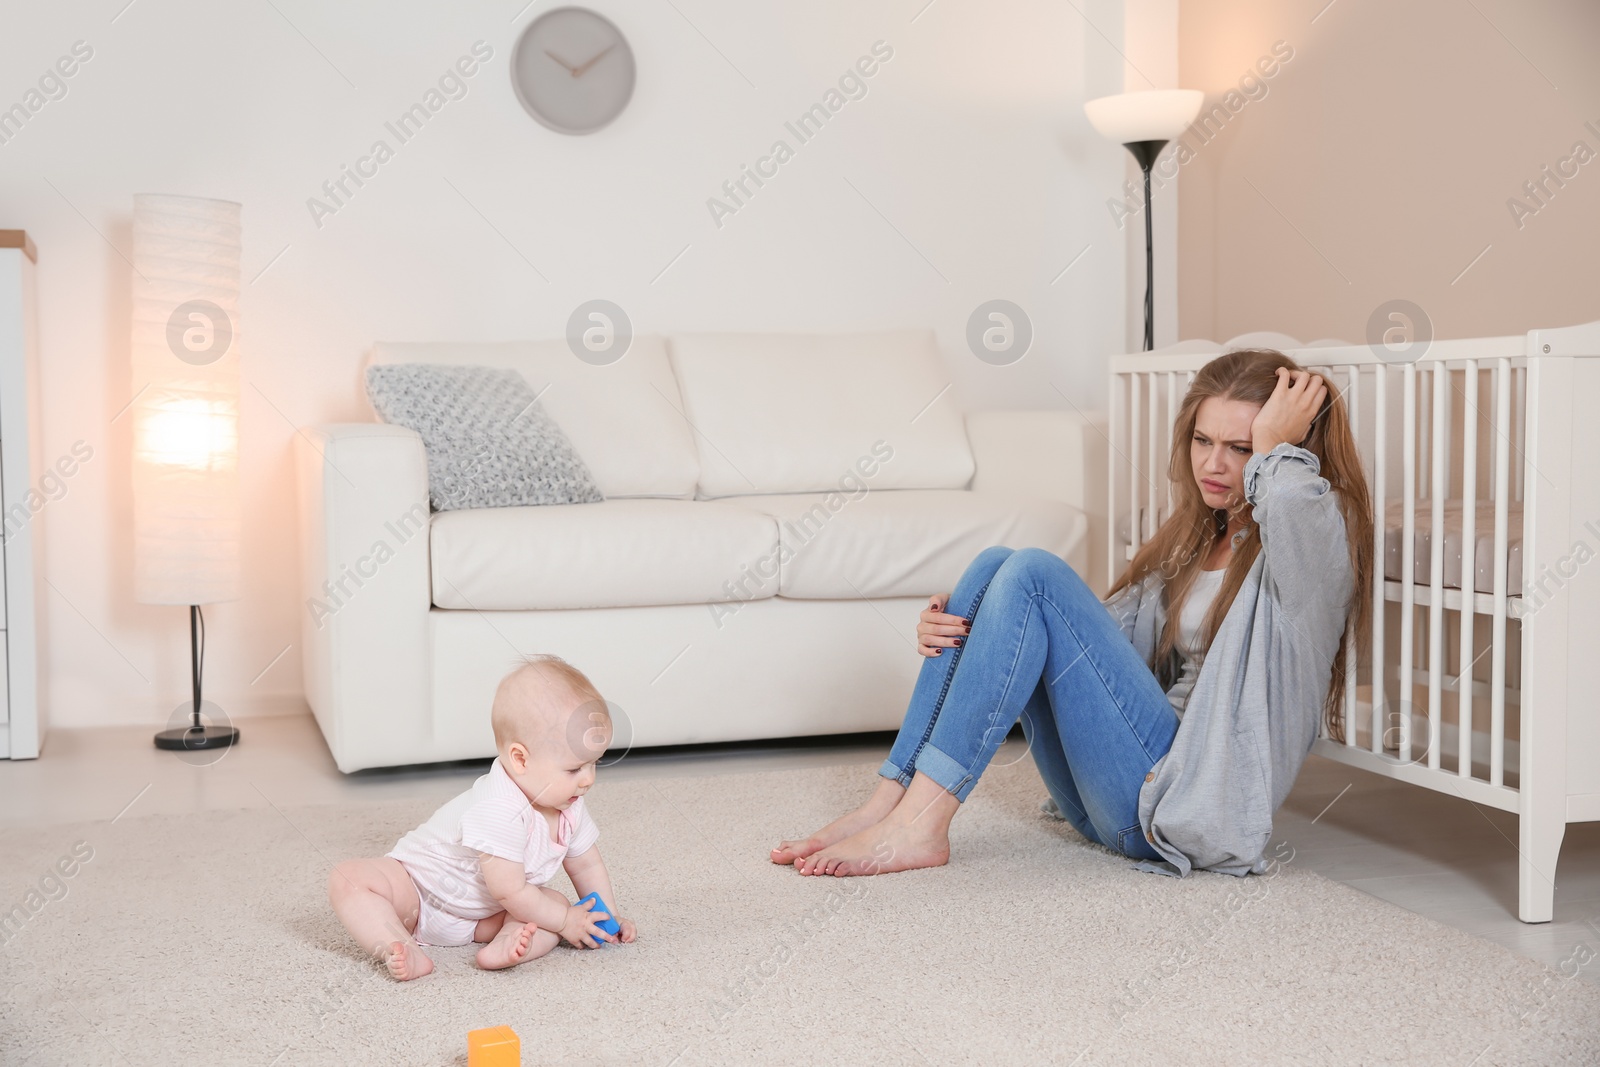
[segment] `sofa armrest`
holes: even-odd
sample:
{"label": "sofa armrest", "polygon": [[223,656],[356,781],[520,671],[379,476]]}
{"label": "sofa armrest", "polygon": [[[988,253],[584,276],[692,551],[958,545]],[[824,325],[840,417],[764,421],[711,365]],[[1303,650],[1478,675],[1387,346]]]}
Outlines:
{"label": "sofa armrest", "polygon": [[1069,504],[1081,510],[1088,519],[1087,537],[1068,560],[1098,594],[1105,588],[1107,439],[1102,416],[1097,411],[1086,414],[1061,410],[977,411],[967,415],[967,430],[976,465],[971,489],[1036,496]]}
{"label": "sofa armrest", "polygon": [[341,772],[408,761],[432,735],[432,679],[429,630],[430,601],[428,468],[420,436],[403,426],[376,423],[305,426],[295,438],[301,539],[303,672],[306,695]]}

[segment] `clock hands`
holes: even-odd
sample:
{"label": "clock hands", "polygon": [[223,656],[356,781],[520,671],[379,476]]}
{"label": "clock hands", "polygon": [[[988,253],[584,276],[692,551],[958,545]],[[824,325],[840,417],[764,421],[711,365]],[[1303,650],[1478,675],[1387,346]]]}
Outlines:
{"label": "clock hands", "polygon": [[574,69],[569,68],[574,78],[581,76],[583,74],[616,46],[614,42],[586,62]]}
{"label": "clock hands", "polygon": [[574,68],[552,52],[545,48],[545,54],[551,58],[576,77],[578,73],[578,69]]}
{"label": "clock hands", "polygon": [[616,47],[615,41],[582,65],[574,67],[546,48],[544,53],[567,70],[574,79],[581,76],[608,53]]}

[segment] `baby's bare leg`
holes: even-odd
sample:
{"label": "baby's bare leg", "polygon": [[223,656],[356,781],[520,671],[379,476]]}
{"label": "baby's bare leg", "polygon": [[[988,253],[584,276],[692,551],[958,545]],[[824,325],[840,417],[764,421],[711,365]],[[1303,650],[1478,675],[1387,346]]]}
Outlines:
{"label": "baby's bare leg", "polygon": [[[521,923],[505,915],[504,923],[494,940],[479,950],[476,956],[477,965],[485,969],[503,969],[538,958],[553,949],[560,940],[557,932],[543,929],[533,922]],[[545,887],[540,887],[542,892],[566,908],[571,904],[563,895]],[[481,920],[480,928],[490,920]]]}
{"label": "baby's bare leg", "polygon": [[329,881],[329,899],[336,914],[345,928],[363,949],[382,959],[393,976],[403,981],[420,977],[432,971],[433,963],[417,946],[413,939],[420,912],[420,899],[409,875],[397,860],[384,857],[344,861],[335,866]]}
{"label": "baby's bare leg", "polygon": [[498,934],[509,918],[506,912],[502,911],[495,915],[477,921],[473,939],[475,943],[486,944],[492,941]]}

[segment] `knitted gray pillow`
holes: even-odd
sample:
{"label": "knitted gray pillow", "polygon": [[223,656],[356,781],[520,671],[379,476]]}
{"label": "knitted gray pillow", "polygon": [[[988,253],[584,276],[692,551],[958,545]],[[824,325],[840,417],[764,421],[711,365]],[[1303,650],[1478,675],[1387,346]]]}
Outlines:
{"label": "knitted gray pillow", "polygon": [[366,372],[367,396],[383,421],[408,427],[420,433],[426,450],[430,501],[434,510],[599,502],[604,499],[589,471],[561,429],[543,409],[526,381],[516,371],[489,367],[418,364],[369,365]]}

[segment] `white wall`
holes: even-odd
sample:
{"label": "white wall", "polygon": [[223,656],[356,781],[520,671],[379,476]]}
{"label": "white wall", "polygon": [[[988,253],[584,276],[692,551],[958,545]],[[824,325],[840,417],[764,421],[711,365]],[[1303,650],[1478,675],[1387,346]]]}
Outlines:
{"label": "white wall", "polygon": [[[1125,347],[1125,241],[1104,207],[1124,178],[1127,153],[1093,135],[1080,103],[1124,85],[1122,3],[1082,4],[1096,31],[1069,5],[1027,0],[759,5],[720,0],[594,4],[623,28],[638,58],[639,82],[633,102],[615,125],[592,137],[559,137],[528,119],[510,91],[507,64],[516,33],[550,3],[338,3],[101,2],[90,5],[14,5],[0,47],[0,107],[8,107],[80,39],[94,54],[0,151],[0,226],[28,229],[39,247],[46,458],[85,440],[95,454],[46,512],[54,725],[163,721],[186,696],[187,613],[132,601],[128,421],[117,419],[134,389],[127,367],[131,195],[148,191],[230,198],[244,204],[243,403],[246,580],[243,600],[209,608],[208,694],[235,716],[300,708],[291,441],[297,425],[367,418],[358,364],[373,339],[492,339],[558,336],[576,304],[600,296],[623,305],[640,333],[714,329],[831,331],[931,324],[938,332],[962,406],[1102,406],[1104,355]],[[735,216],[715,227],[705,202],[880,39],[895,50],[868,85]],[[1010,368],[983,365],[964,349],[965,321],[976,304],[1000,296],[1024,306],[1036,325],[1032,352]],[[384,128],[481,39],[494,56],[413,140],[401,146]],[[318,228],[305,201],[382,137],[396,156]],[[1175,16],[1160,4],[1153,36],[1175,33]],[[1086,244],[1091,250],[1052,285]]]}

